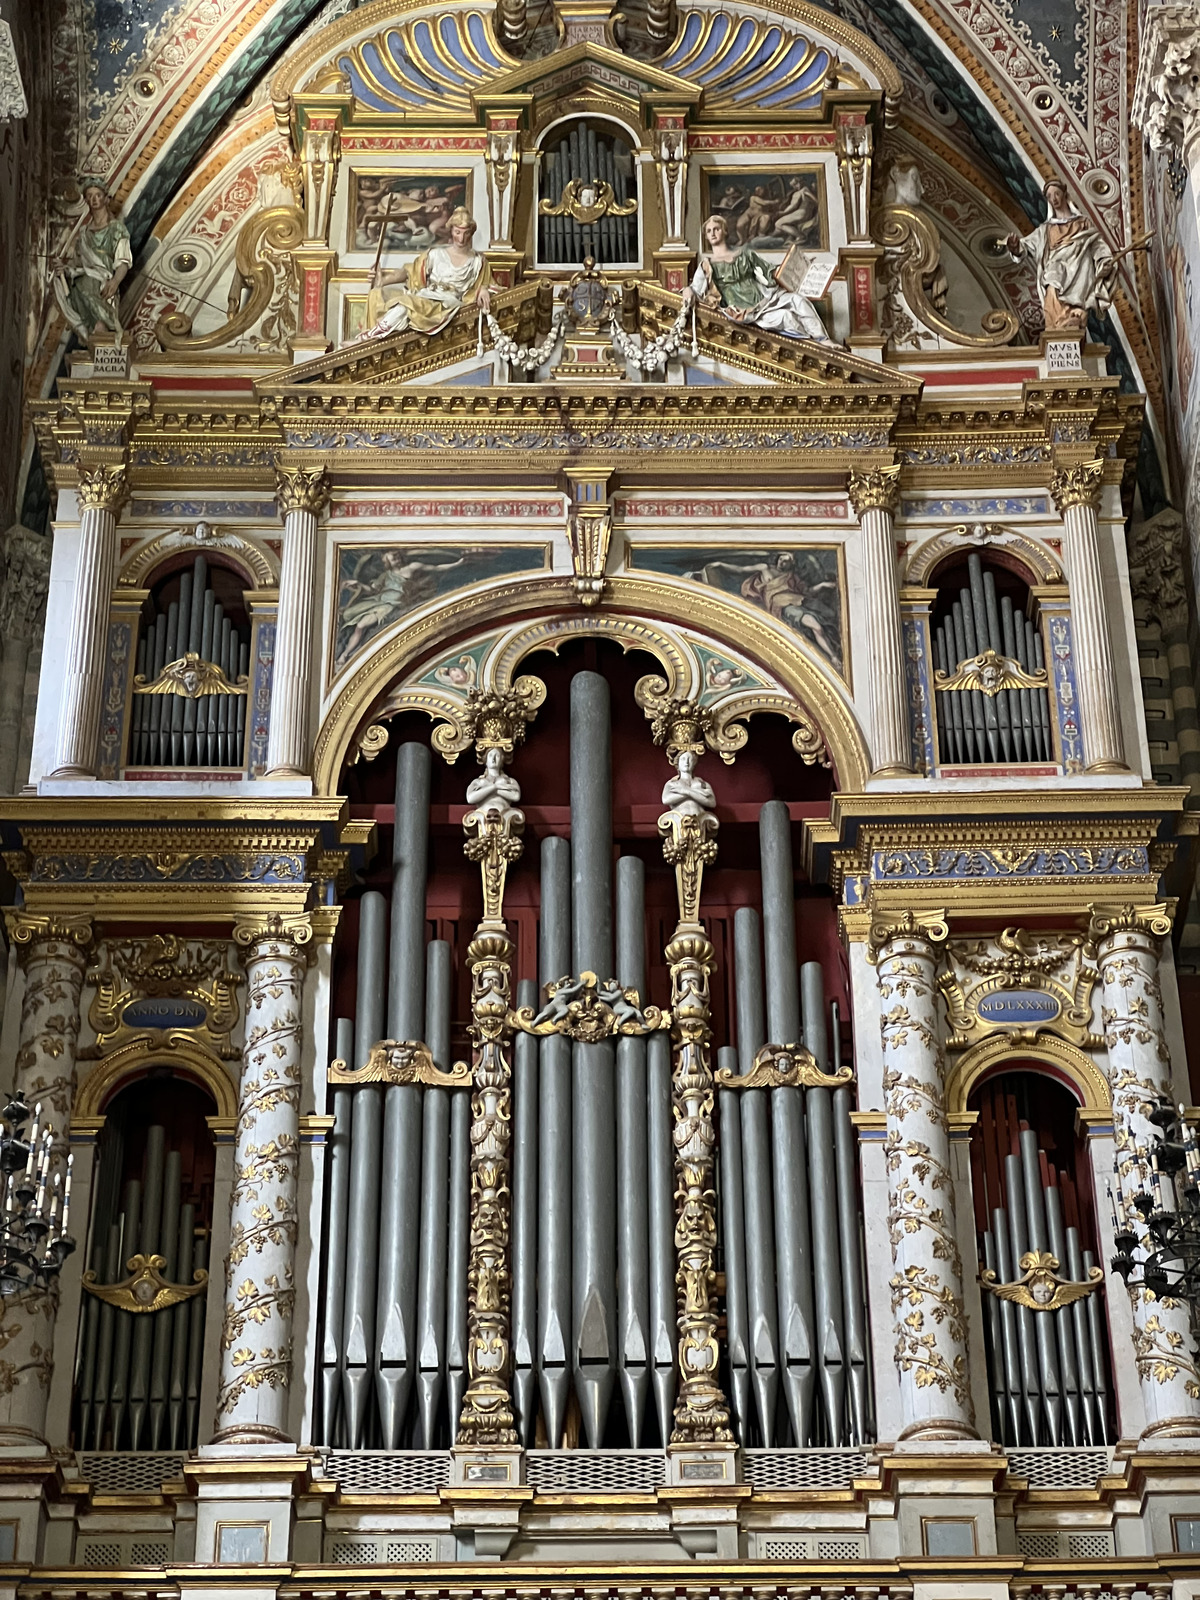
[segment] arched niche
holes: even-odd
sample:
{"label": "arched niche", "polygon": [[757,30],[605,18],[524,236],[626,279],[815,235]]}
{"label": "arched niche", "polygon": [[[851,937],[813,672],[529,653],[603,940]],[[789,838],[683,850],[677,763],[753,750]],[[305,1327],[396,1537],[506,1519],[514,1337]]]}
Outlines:
{"label": "arched niche", "polygon": [[277,586],[279,579],[278,561],[271,552],[239,534],[221,530],[210,537],[197,539],[192,531],[175,529],[155,536],[134,548],[122,562],[118,578],[118,588],[137,589],[150,587],[164,573],[168,566],[186,564],[198,554],[204,554],[210,563],[224,565],[236,572],[248,589],[269,589]]}
{"label": "arched niche", "polygon": [[1025,582],[1031,585],[1060,584],[1065,580],[1061,563],[1048,545],[1026,533],[990,524],[963,524],[942,532],[916,546],[908,556],[902,575],[904,585],[920,587],[933,587],[939,569],[974,550],[1018,569]]}
{"label": "arched niche", "polygon": [[[829,764],[841,791],[860,791],[870,770],[866,743],[843,684],[801,642],[766,615],[709,589],[701,592],[638,576],[608,579],[606,603],[592,611],[578,606],[569,578],[540,576],[501,586],[470,604],[477,631],[464,635],[462,600],[453,598],[382,640],[345,682],[327,710],[314,748],[314,776],[318,794],[335,794],[345,762],[376,752],[387,739],[380,721],[406,710],[422,710],[452,731],[435,730],[434,743],[452,761],[464,747],[460,717],[471,689],[510,687],[524,658],[561,640],[589,633],[604,635],[651,654],[663,667],[661,698],[700,699],[729,743],[713,745],[729,759],[745,740],[742,721],[760,710],[781,713],[797,725],[792,744],[804,759]],[[728,681],[715,683],[714,657],[733,669]],[[455,682],[454,663],[459,656],[470,662]]]}
{"label": "arched niche", "polygon": [[973,1045],[958,1056],[949,1069],[946,1081],[946,1104],[949,1115],[966,1112],[971,1094],[986,1079],[1006,1070],[1038,1064],[1075,1095],[1082,1111],[1111,1112],[1111,1094],[1105,1074],[1086,1051],[1052,1034],[1039,1034],[1029,1043],[1006,1034],[996,1034]]}
{"label": "arched niche", "polygon": [[72,1114],[73,1121],[102,1119],[107,1105],[123,1088],[157,1068],[164,1067],[201,1086],[213,1098],[217,1119],[234,1123],[237,1115],[237,1091],[229,1073],[220,1061],[201,1045],[181,1035],[173,1034],[158,1042],[143,1038],[134,1039],[107,1054],[79,1085]]}

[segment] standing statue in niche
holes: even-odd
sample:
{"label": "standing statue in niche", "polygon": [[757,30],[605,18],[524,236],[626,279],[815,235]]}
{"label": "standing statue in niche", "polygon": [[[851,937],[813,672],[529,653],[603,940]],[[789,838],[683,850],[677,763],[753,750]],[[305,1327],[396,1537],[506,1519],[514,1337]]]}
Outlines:
{"label": "standing statue in niche", "polygon": [[419,255],[410,266],[388,272],[377,267],[372,274],[367,310],[368,325],[355,342],[378,338],[411,328],[430,335],[445,327],[464,305],[476,305],[485,312],[490,309],[490,269],[485,257],[471,246],[476,224],[467,209],[460,207],[449,218],[450,244],[438,244]]}
{"label": "standing statue in niche", "polygon": [[703,232],[707,253],[702,254],[693,280],[684,294],[685,305],[698,301],[708,309],[721,310],[729,320],[748,323],[787,336],[830,343],[829,337],[812,303],[800,293],[782,288],[768,263],[751,249],[731,247],[726,218],[714,213],[705,220]]}
{"label": "standing statue in niche", "polygon": [[[1010,255],[1017,260],[1030,259],[1035,265],[1038,291],[1042,299],[1047,333],[1084,331],[1089,311],[1104,315],[1113,298],[1118,258],[1090,221],[1074,208],[1062,183],[1051,179],[1042,190],[1048,206],[1048,218],[1024,238],[1012,232],[1005,241]],[[1143,240],[1128,248],[1143,248],[1147,241]]]}
{"label": "standing statue in niche", "polygon": [[119,334],[120,326],[117,303],[121,286],[133,265],[128,227],[116,216],[116,205],[101,183],[86,182],[82,192],[89,214],[78,234],[72,259],[57,259],[53,264],[52,286],[58,304],[71,327],[85,341],[100,328]]}

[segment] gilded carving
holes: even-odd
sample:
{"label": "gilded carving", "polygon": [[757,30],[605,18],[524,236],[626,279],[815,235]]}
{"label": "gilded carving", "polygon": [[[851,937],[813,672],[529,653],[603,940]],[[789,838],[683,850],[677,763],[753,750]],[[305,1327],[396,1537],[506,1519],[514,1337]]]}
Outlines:
{"label": "gilded carving", "polygon": [[714,1079],[721,1089],[745,1089],[794,1087],[835,1089],[849,1085],[853,1080],[853,1069],[847,1065],[832,1073],[824,1073],[809,1050],[799,1044],[794,1043],[780,1045],[766,1044],[757,1052],[750,1072],[741,1076],[728,1068],[718,1068]]}
{"label": "gilded carving", "polygon": [[77,492],[81,507],[86,510],[99,510],[117,514],[124,504],[128,494],[128,485],[126,469],[123,465],[100,465],[90,468],[80,467]]}
{"label": "gilded carving", "polygon": [[157,1313],[202,1293],[207,1289],[208,1273],[203,1267],[195,1271],[193,1285],[172,1283],[162,1275],[167,1263],[166,1257],[158,1254],[134,1254],[127,1263],[129,1277],[119,1283],[103,1284],[98,1281],[96,1271],[89,1269],[83,1273],[82,1285],[86,1292],[119,1309],[134,1313]]}
{"label": "gilded carving", "polygon": [[1058,468],[1053,475],[1050,486],[1053,499],[1060,516],[1065,516],[1068,509],[1079,506],[1098,510],[1103,483],[1104,462],[1098,459],[1077,465]]}
{"label": "gilded carving", "polygon": [[524,1007],[509,1013],[509,1025],[528,1034],[540,1036],[558,1033],[580,1042],[595,1043],[611,1037],[638,1036],[671,1026],[671,1013],[654,1006],[643,1008],[636,988],[624,988],[615,980],[600,980],[594,972],[583,970],[578,977],[566,976],[546,986],[547,1002],[536,1014],[533,1007]]}
{"label": "gilded carving", "polygon": [[276,497],[279,510],[283,516],[295,511],[304,511],[319,517],[327,506],[331,491],[330,479],[323,468],[287,467],[276,465]]}
{"label": "gilded carving", "polygon": [[1099,978],[1088,940],[1081,934],[1034,933],[1017,927],[1007,927],[993,939],[951,940],[947,947],[948,970],[939,977],[939,987],[946,998],[953,1035],[947,1040],[951,1049],[964,1048],[993,1033],[1002,1032],[1029,1043],[1042,1031],[1050,1031],[1084,1048],[1094,1048],[1102,1042],[1091,1031],[1092,991]]}
{"label": "gilded carving", "polygon": [[848,475],[847,492],[855,514],[860,520],[867,511],[880,510],[893,516],[899,502],[901,469],[899,464],[863,472],[852,470]]}
{"label": "gilded carving", "polygon": [[1104,1280],[1104,1270],[1098,1266],[1090,1268],[1087,1282],[1065,1280],[1058,1275],[1060,1263],[1052,1253],[1034,1250],[1021,1255],[1018,1265],[1022,1276],[1012,1283],[999,1283],[995,1270],[985,1269],[979,1275],[979,1282],[989,1292],[1001,1299],[1013,1302],[1038,1313],[1054,1311],[1092,1293]]}
{"label": "gilded carving", "polygon": [[470,1072],[465,1063],[456,1063],[449,1072],[444,1072],[436,1066],[428,1046],[420,1041],[383,1040],[372,1046],[366,1062],[360,1068],[352,1069],[341,1057],[330,1062],[327,1080],[334,1085],[347,1086],[371,1083],[392,1084],[421,1084],[449,1089],[462,1088],[471,1084]]}
{"label": "gilded carving", "polygon": [[[193,1038],[210,1046],[218,1056],[229,1060],[238,1054],[230,1039],[239,1017],[238,991],[243,981],[241,975],[229,968],[229,946],[225,940],[186,940],[177,935],[153,935],[146,939],[104,940],[87,978],[95,991],[87,1016],[97,1036],[96,1053],[107,1054],[139,1038]],[[191,1001],[191,1010],[178,1004]]]}

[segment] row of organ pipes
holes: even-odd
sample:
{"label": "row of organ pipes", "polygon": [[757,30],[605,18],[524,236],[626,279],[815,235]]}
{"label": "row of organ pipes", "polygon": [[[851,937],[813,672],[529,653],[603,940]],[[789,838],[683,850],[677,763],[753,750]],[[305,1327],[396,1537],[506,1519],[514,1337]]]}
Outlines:
{"label": "row of organ pipes", "polygon": [[[584,121],[572,122],[555,149],[546,152],[544,187],[552,204],[558,205],[568,181],[608,182],[619,205],[627,204],[631,185],[636,196],[631,151],[617,135],[597,131]],[[576,266],[590,256],[600,264],[633,262],[637,255],[637,215],[605,215],[585,225],[567,213],[540,216],[540,258],[544,263]]]}
{"label": "row of organ pipes", "polygon": [[[1048,693],[1045,688],[1019,687],[988,694],[979,688],[938,689],[935,696],[941,761],[971,764],[1010,762],[1045,762],[1053,759]],[[994,574],[983,566],[980,556],[973,551],[968,558],[968,585],[962,588],[950,611],[934,629],[935,662],[938,673],[952,677],[961,664],[989,651],[1017,662],[1024,674],[1033,675],[1045,671],[1044,643],[1034,621],[1006,595],[997,596]]]}
{"label": "row of organ pipes", "polygon": [[[595,1044],[517,1032],[512,1044],[512,1334],[514,1411],[523,1443],[558,1448],[576,1436],[589,1448],[668,1442],[675,1400],[677,1321],[671,1040],[659,1031]],[[334,1085],[323,1313],[321,1439],[339,1448],[436,1448],[453,1441],[466,1383],[466,1299],[469,1210],[469,1091],[417,1086]],[[719,1216],[728,1294],[730,1386],[742,1442],[843,1445],[873,1437],[858,1175],[849,1115],[851,1090],[784,1088],[720,1092]],[[644,864],[634,855],[613,856],[611,730],[608,684],[596,673],[580,672],[571,682],[571,835],[541,840],[538,974],[519,981],[516,1004],[537,1006],[538,986],[588,970],[646,994]],[[426,1040],[437,1067],[450,1068],[451,961],[447,943],[425,940],[431,750],[412,742],[397,752],[391,907],[372,889],[360,902],[356,1017],[337,1022],[337,1055],[362,1067],[379,1039]],[[802,1041],[825,1067],[830,1041],[819,965],[797,968],[790,827],[786,803],[770,802],[760,818],[765,943],[752,908],[737,913],[738,1043],[721,1060],[747,1074],[765,1041]]]}
{"label": "row of organ pipes", "polygon": [[[199,1435],[199,1411],[204,1342],[205,1293],[151,1313],[127,1311],[85,1294],[76,1376],[76,1442],[84,1450],[178,1450],[196,1447]],[[101,1171],[90,1267],[101,1285],[119,1283],[128,1277],[128,1261],[135,1255],[165,1257],[162,1274],[169,1282],[190,1285],[208,1263],[208,1230],[197,1227],[196,1205],[182,1201],[182,1157],[178,1150],[166,1150],[165,1128],[155,1124],[148,1129],[142,1178],[125,1182],[115,1215],[104,1202],[103,1189],[111,1184],[111,1172]]]}
{"label": "row of organ pipes", "polygon": [[[987,1292],[984,1299],[993,1417],[1003,1443],[1009,1446],[1100,1446],[1110,1440],[1106,1334],[1100,1297],[1094,1292],[1050,1311],[1039,1311]],[[994,1271],[1000,1284],[1013,1284],[1022,1277],[1021,1258],[1028,1252],[1048,1252],[1058,1260],[1060,1278],[1085,1283],[1095,1262],[1092,1251],[1083,1248],[1078,1226],[1065,1225],[1061,1178],[1040,1148],[1037,1133],[1011,1115],[1003,1118],[1002,1136],[1009,1135],[1003,1161],[1002,1204],[989,1208],[990,1194],[983,1201],[989,1224],[981,1233],[981,1266]]]}
{"label": "row of organ pipes", "polygon": [[[245,692],[203,694],[196,699],[176,694],[134,693],[132,705],[130,763],[135,766],[199,767],[239,767],[243,761],[247,709]],[[204,554],[198,554],[191,571],[182,572],[179,596],[142,626],[136,653],[136,672],[146,685],[154,684],[166,666],[190,654],[219,669],[230,687],[246,679],[249,667],[249,642],[216,597]]]}

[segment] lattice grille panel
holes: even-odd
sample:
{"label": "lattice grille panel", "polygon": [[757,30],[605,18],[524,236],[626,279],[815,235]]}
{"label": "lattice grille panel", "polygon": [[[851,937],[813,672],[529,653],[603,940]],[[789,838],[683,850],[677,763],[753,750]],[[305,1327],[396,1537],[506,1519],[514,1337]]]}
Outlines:
{"label": "lattice grille panel", "polygon": [[1009,1474],[1027,1479],[1031,1488],[1091,1488],[1109,1468],[1109,1452],[1102,1448],[1041,1448],[1009,1450]]}
{"label": "lattice grille panel", "polygon": [[811,1558],[810,1542],[806,1539],[776,1538],[766,1538],[759,1541],[759,1559],[771,1561],[805,1561]]}
{"label": "lattice grille panel", "polygon": [[130,1558],[133,1565],[163,1566],[169,1563],[172,1554],[171,1545],[167,1540],[149,1542],[145,1541],[135,1541],[130,1546]]}
{"label": "lattice grille panel", "polygon": [[99,1568],[117,1568],[123,1566],[123,1547],[119,1541],[86,1540],[80,1542],[76,1554],[77,1564]]}
{"label": "lattice grille panel", "polygon": [[855,1478],[865,1476],[869,1470],[865,1452],[851,1449],[807,1449],[785,1450],[753,1449],[743,1451],[743,1471],[746,1482],[760,1490],[806,1490],[850,1488]]}
{"label": "lattice grille panel", "polygon": [[661,1450],[530,1450],[525,1458],[525,1477],[541,1494],[637,1494],[641,1489],[648,1492],[667,1482],[667,1459]]}
{"label": "lattice grille panel", "polygon": [[78,1455],[80,1475],[96,1492],[118,1494],[157,1493],[164,1482],[181,1476],[185,1457],[182,1453],[124,1452],[85,1452]]}
{"label": "lattice grille panel", "polygon": [[394,1564],[429,1563],[437,1560],[437,1542],[431,1539],[384,1539],[380,1540],[356,1538],[330,1540],[327,1547],[327,1560],[329,1564],[343,1566],[368,1566],[383,1563]]}
{"label": "lattice grille panel", "polygon": [[818,1560],[857,1560],[865,1558],[867,1553],[865,1539],[822,1539],[817,1541],[816,1556]]}
{"label": "lattice grille panel", "polygon": [[385,1495],[434,1493],[441,1487],[448,1485],[450,1476],[450,1452],[331,1451],[326,1458],[325,1471],[327,1476],[337,1481],[343,1493],[362,1495]]}
{"label": "lattice grille panel", "polygon": [[1030,1531],[1018,1532],[1018,1545],[1022,1554],[1033,1559],[1054,1560],[1059,1557],[1059,1534],[1055,1531],[1040,1532]]}
{"label": "lattice grille panel", "polygon": [[378,1557],[377,1542],[360,1540],[340,1540],[329,1543],[327,1559],[331,1565],[365,1565],[376,1564]]}
{"label": "lattice grille panel", "polygon": [[393,1540],[386,1543],[386,1559],[389,1563],[432,1562],[437,1559],[436,1541],[431,1540]]}
{"label": "lattice grille panel", "polygon": [[1083,1559],[1108,1559],[1115,1555],[1114,1536],[1109,1532],[1095,1532],[1089,1533],[1070,1534],[1067,1538],[1067,1553],[1069,1557]]}

